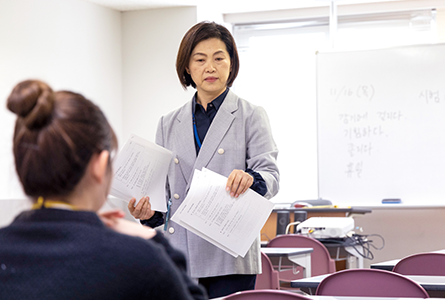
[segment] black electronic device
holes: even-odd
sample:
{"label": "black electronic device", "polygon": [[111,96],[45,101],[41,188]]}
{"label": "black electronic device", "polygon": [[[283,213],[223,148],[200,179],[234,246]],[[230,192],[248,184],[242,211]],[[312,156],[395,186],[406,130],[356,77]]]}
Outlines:
{"label": "black electronic device", "polygon": [[276,212],[277,214],[277,224],[276,233],[277,235],[284,234],[285,234],[286,228],[287,226],[290,222],[290,211],[280,210]]}
{"label": "black electronic device", "polygon": [[[302,222],[306,220],[307,218],[307,212],[305,211],[294,211],[294,222]],[[294,228],[294,233],[297,233],[297,225],[295,225]]]}

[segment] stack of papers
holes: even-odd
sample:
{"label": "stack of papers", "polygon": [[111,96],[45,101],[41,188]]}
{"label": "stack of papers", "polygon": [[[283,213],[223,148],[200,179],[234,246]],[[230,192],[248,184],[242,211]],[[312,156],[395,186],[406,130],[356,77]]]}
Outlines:
{"label": "stack of papers", "polygon": [[255,240],[259,235],[261,230],[273,209],[274,204],[249,188],[245,193],[236,198],[230,196],[226,189],[227,178],[223,176],[204,168],[202,171],[196,170],[187,196],[172,218],[175,222],[218,247],[227,252],[235,257],[239,256],[244,257]]}
{"label": "stack of papers", "polygon": [[136,203],[144,196],[150,196],[151,209],[165,213],[167,209],[166,204],[165,186],[168,169],[173,156],[171,151],[133,134],[118,154],[113,164],[114,170],[114,176],[112,185],[110,191],[110,195],[128,202],[132,197],[136,198]]}

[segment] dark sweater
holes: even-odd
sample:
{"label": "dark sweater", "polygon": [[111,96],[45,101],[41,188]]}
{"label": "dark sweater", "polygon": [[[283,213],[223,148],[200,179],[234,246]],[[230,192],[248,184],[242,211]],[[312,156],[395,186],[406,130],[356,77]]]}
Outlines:
{"label": "dark sweater", "polygon": [[10,226],[0,229],[0,299],[92,299],[96,300],[129,299],[206,299],[205,292],[186,275],[186,263],[183,255],[171,247],[161,234],[157,234],[153,239],[146,240],[117,233],[105,227],[94,212],[79,212],[55,209],[41,209],[21,213]]}

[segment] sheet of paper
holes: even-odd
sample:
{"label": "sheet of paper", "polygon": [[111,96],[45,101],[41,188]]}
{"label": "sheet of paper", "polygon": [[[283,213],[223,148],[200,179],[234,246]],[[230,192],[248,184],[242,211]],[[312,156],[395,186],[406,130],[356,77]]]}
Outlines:
{"label": "sheet of paper", "polygon": [[203,169],[203,171],[195,170],[191,186],[187,196],[172,218],[172,220],[234,256],[240,256],[244,257],[248,250],[259,234],[261,229],[267,220],[273,208],[274,204],[250,189],[238,198],[234,198],[225,190],[227,178],[207,169]]}
{"label": "sheet of paper", "polygon": [[[186,198],[175,214],[171,219],[176,222],[183,227],[197,235],[201,237],[235,257],[239,255],[231,250],[215,240],[192,227],[185,223],[180,220],[180,216],[187,208],[190,203],[190,201]],[[192,181],[191,187],[188,194],[190,198],[200,197],[194,193],[199,190],[198,184],[199,185],[201,181],[197,178],[201,175],[201,171],[195,170],[194,177]]]}
{"label": "sheet of paper", "polygon": [[165,187],[167,173],[169,165],[172,159],[172,152],[162,147],[135,135],[132,135],[118,154],[114,162],[114,176],[112,186],[110,190],[111,195],[128,202],[132,197],[136,198],[137,202],[144,196],[149,196],[152,209],[163,212],[167,210],[166,204]]}
{"label": "sheet of paper", "polygon": [[197,231],[195,228],[191,227],[188,224],[181,222],[179,224],[188,230],[201,237],[213,244],[232,255],[232,256],[236,257],[239,255],[231,250],[220,243],[219,243],[210,237],[205,235],[201,232]]}

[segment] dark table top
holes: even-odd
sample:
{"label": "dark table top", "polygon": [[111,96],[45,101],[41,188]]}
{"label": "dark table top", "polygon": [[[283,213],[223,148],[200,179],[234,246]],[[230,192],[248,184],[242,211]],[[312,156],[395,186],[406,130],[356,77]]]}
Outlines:
{"label": "dark table top", "polygon": [[273,210],[274,212],[281,211],[286,211],[293,212],[297,211],[316,212],[342,212],[359,213],[363,214],[372,212],[372,210],[368,208],[356,207],[346,207],[324,206],[314,207],[316,206],[312,207],[308,207],[296,208],[289,207],[291,208],[274,208]]}

